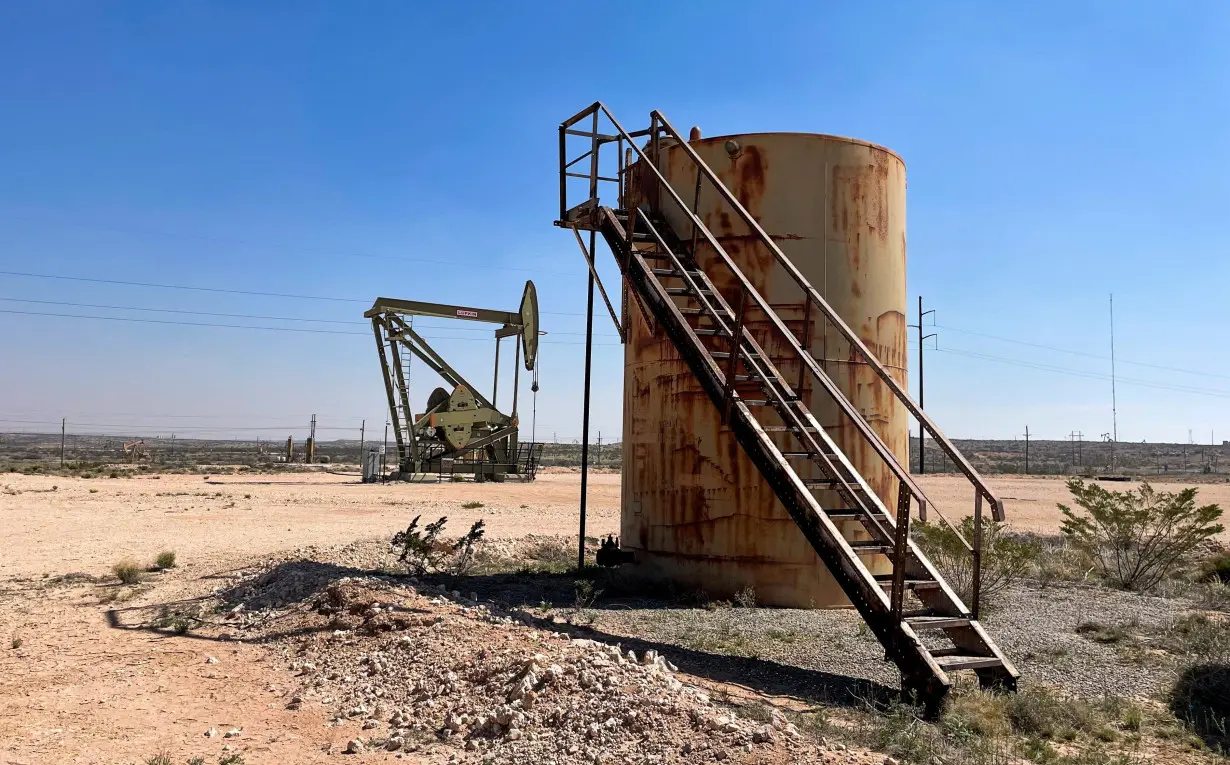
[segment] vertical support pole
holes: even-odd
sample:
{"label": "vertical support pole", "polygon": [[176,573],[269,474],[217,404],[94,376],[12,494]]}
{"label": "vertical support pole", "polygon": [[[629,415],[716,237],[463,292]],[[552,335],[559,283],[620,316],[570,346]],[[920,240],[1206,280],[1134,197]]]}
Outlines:
{"label": "vertical support pole", "polygon": [[[918,301],[918,327],[919,347],[918,351],[919,365],[919,410],[925,409],[924,375],[923,328],[923,298],[919,294]],[[920,420],[919,425],[919,474],[925,474],[925,428]]]}
{"label": "vertical support pole", "polygon": [[519,373],[521,366],[521,343],[514,341],[515,350],[514,363],[514,378],[512,407],[511,414],[516,419],[518,412],[519,384]]}
{"label": "vertical support pole", "polygon": [[617,148],[617,156],[618,166],[617,179],[618,207],[621,209],[627,209],[625,201],[625,174],[627,170],[627,164],[625,160],[624,147],[624,140],[622,134],[618,137]]}
{"label": "vertical support pole", "polygon": [[[397,413],[397,401],[394,389],[394,378],[391,372],[389,361],[386,355],[386,347],[382,327],[388,335],[388,327],[382,323],[380,317],[373,317],[372,321],[373,331],[377,346],[379,359],[383,373],[389,413],[389,417],[395,417]],[[401,433],[399,429],[395,434],[398,440],[399,452],[401,445]],[[386,429],[385,440],[387,448],[387,427],[388,423],[386,417]],[[391,342],[389,348],[393,350]],[[413,438],[412,432],[409,437]]]}
{"label": "vertical support pole", "polygon": [[735,378],[736,378],[741,347],[744,316],[748,296],[746,286],[744,286],[741,293],[735,322],[729,344],[729,355],[725,383],[721,425],[728,425],[733,403]]}
{"label": "vertical support pole", "polygon": [[64,469],[65,459],[65,446],[66,424],[66,418],[62,418],[61,442],[60,447],[60,469]]}
{"label": "vertical support pole", "polygon": [[[812,303],[811,297],[805,294],[805,305],[801,341],[802,348],[804,353],[809,353],[811,334],[810,327],[810,323]],[[795,391],[800,401],[803,399],[803,389],[806,379],[805,375],[808,366],[801,357],[798,381]]]}
{"label": "vertical support pole", "polygon": [[491,402],[493,408],[497,408],[499,371],[500,349],[502,342],[502,338],[496,337],[494,378]]}
{"label": "vertical support pole", "polygon": [[702,175],[699,165],[696,168],[696,179],[694,201],[691,212],[693,220],[692,223],[692,232],[690,249],[688,254],[693,258],[695,258],[699,228],[699,218],[698,211],[702,182]]}
{"label": "vertical support pole", "polygon": [[1030,475],[1029,456],[1029,442],[1030,434],[1028,424],[1025,430],[1024,438],[1025,436],[1025,474]]}
{"label": "vertical support pole", "polygon": [[382,482],[387,474],[387,456],[388,436],[389,420],[386,418],[383,446],[381,457],[381,462]]}
{"label": "vertical support pole", "polygon": [[305,447],[305,464],[310,464],[314,463],[316,438],[315,439],[316,425],[316,414],[311,415],[310,430],[310,434]]}
{"label": "vertical support pole", "polygon": [[361,465],[363,464],[364,458],[365,434],[365,419],[361,421],[360,436],[359,459]]}
{"label": "vertical support pole", "polygon": [[902,615],[904,599],[905,581],[910,519],[910,493],[906,483],[900,482],[898,489],[898,495],[893,555],[892,585],[890,595],[891,610],[894,621],[900,622]]}
{"label": "vertical support pole", "polygon": [[[396,403],[391,412],[391,416],[398,453],[399,469],[408,457],[410,462],[418,463],[417,443],[413,429],[414,425],[414,418],[409,399],[409,392],[400,352],[396,340],[390,340],[388,345],[394,376],[391,384],[395,385],[400,401],[401,416],[399,417]],[[417,471],[417,465],[410,470]]]}
{"label": "vertical support pole", "polygon": [[564,222],[568,208],[567,199],[567,172],[566,143],[567,135],[565,126],[561,125],[559,128],[559,156],[560,176],[559,180],[560,186],[560,205],[559,220]]}
{"label": "vertical support pole", "polygon": [[971,612],[974,619],[979,619],[981,582],[981,556],[983,529],[982,514],[983,497],[981,491],[975,488],[975,497],[974,524],[972,548],[973,566],[972,597]]}
{"label": "vertical support pole", "polygon": [[171,455],[172,459],[174,458],[175,438],[176,438],[175,434],[172,434],[171,439]]}
{"label": "vertical support pole", "polygon": [[[588,290],[584,379],[582,436],[581,463],[581,478],[578,553],[578,571],[583,570],[585,566],[585,541],[587,502],[588,464],[588,441],[590,418],[592,346],[593,342],[593,322],[594,278],[591,270],[588,275]],[[596,245],[595,232],[590,231],[591,252]]]}

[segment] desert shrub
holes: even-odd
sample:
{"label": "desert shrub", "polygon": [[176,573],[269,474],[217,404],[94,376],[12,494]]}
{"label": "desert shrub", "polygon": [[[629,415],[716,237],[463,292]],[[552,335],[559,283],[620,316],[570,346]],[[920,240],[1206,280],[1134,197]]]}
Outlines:
{"label": "desert shrub", "polygon": [[1210,748],[1223,753],[1230,751],[1230,664],[1222,662],[1193,664],[1181,672],[1169,695],[1169,708],[1174,716],[1189,726]]}
{"label": "desert shrub", "polygon": [[1126,622],[1106,624],[1094,621],[1087,621],[1077,625],[1075,629],[1076,634],[1081,635],[1094,642],[1107,645],[1119,643],[1130,639],[1139,625],[1134,619]]}
{"label": "desert shrub", "polygon": [[173,765],[173,761],[170,753],[166,751],[162,751],[150,757],[145,761],[147,765]]}
{"label": "desert shrub", "polygon": [[1230,627],[1224,619],[1211,617],[1204,614],[1194,613],[1180,616],[1160,631],[1159,636],[1166,649],[1176,654],[1191,656],[1203,661],[1224,661],[1230,665]]}
{"label": "desert shrub", "polygon": [[141,568],[136,562],[129,559],[125,559],[115,564],[112,569],[113,573],[120,582],[124,584],[135,584],[139,582],[141,577]]}
{"label": "desert shrub", "polygon": [[755,588],[749,585],[735,593],[733,600],[735,606],[742,608],[755,608],[757,603]]}
{"label": "desert shrub", "polygon": [[1221,552],[1202,561],[1198,569],[1198,580],[1202,582],[1214,582],[1224,584],[1230,583],[1230,552]]}
{"label": "desert shrub", "polygon": [[[1039,555],[1040,545],[1034,540],[1010,535],[1004,524],[984,517],[983,522],[982,549],[981,596],[983,604],[992,604],[996,597],[1022,577]],[[919,521],[912,525],[915,542],[961,599],[972,606],[974,574],[973,558],[954,530],[945,524]],[[975,526],[973,517],[966,517],[959,525],[960,533],[972,546]]]}
{"label": "desert shrub", "polygon": [[156,558],[153,565],[156,570],[165,570],[175,567],[176,563],[176,552],[168,550],[160,553]]}
{"label": "desert shrub", "polygon": [[1011,734],[1011,725],[1004,711],[1004,697],[1000,695],[976,690],[971,692],[954,694],[940,723],[948,736],[959,741],[968,741],[978,738],[995,738]]}
{"label": "desert shrub", "polygon": [[484,503],[477,501],[467,501],[460,506],[464,509],[478,509],[484,507]]}
{"label": "desert shrub", "polygon": [[393,535],[392,544],[395,548],[402,548],[399,558],[414,575],[422,575],[430,571],[446,570],[452,573],[466,573],[473,563],[477,546],[485,534],[485,525],[483,520],[476,521],[465,535],[451,542],[441,538],[448,517],[442,517],[420,529],[418,525],[421,516],[416,516],[405,530]]}
{"label": "desert shrub", "polygon": [[1145,481],[1137,491],[1110,491],[1096,484],[1089,484],[1075,477],[1067,484],[1076,504],[1085,510],[1086,515],[1078,515],[1065,505],[1058,505],[1064,516],[1062,532],[1072,545],[1089,556],[1099,574],[1112,585],[1123,589],[1141,591],[1152,588],[1179,567],[1189,562],[1196,549],[1205,541],[1222,532],[1224,527],[1217,522],[1222,512],[1218,505],[1196,506],[1197,489],[1189,487],[1177,493],[1156,491]]}
{"label": "desert shrub", "polygon": [[1005,714],[1015,732],[1023,735],[1048,739],[1069,739],[1078,732],[1091,732],[1100,727],[1101,721],[1096,709],[1089,703],[1081,699],[1064,697],[1042,687],[1030,687],[1003,698]]}

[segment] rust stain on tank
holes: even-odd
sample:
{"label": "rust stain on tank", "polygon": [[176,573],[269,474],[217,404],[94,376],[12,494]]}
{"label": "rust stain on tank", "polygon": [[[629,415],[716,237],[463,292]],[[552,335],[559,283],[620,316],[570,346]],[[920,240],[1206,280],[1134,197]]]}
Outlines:
{"label": "rust stain on tank", "polygon": [[[639,312],[631,312],[632,335],[625,351],[624,460],[623,539],[640,541],[637,559],[671,577],[726,597],[750,583],[765,604],[839,606],[846,601],[754,465],[748,459],[668,340],[650,335]],[[887,231],[904,246],[904,170],[892,153],[857,142],[802,134],[763,134],[736,137],[743,151],[732,159],[725,149],[726,137],[699,140],[692,145],[790,259],[859,334],[877,356],[889,364],[904,360],[904,256],[884,238]],[[747,225],[706,190],[698,212],[730,256],[793,331],[803,328],[799,293],[767,248],[750,235]],[[868,366],[852,360],[849,345],[814,323],[812,348],[824,350],[830,376],[899,458],[903,458],[905,419]],[[896,491],[872,450],[813,385],[805,387],[805,400],[839,445],[862,470],[873,490],[892,506]],[[791,380],[799,371],[762,311],[751,311],[746,325]],[[677,151],[665,150],[662,168],[681,198],[692,201],[696,174]],[[735,285],[719,268],[705,267],[726,299],[733,302]],[[663,214],[684,240],[686,214],[664,202]],[[696,255],[702,266],[711,266],[716,255],[703,244]],[[840,525],[850,538],[867,538],[857,523]],[[882,555],[863,558],[871,566],[883,566]],[[817,499],[827,507],[837,499],[824,492]],[[798,470],[803,477],[819,477],[805,465]]]}
{"label": "rust stain on tank", "polygon": [[760,148],[754,145],[747,145],[732,161],[735,167],[736,176],[732,191],[749,213],[756,217],[765,191],[767,165]]}

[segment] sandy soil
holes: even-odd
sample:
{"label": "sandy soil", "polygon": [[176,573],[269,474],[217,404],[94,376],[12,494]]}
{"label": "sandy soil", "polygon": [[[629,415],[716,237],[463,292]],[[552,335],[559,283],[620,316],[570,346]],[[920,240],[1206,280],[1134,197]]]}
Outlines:
{"label": "sandy soil", "polygon": [[[473,484],[467,483],[360,485],[352,478],[328,474],[273,476],[172,476],[90,480],[9,474],[0,476],[0,515],[6,527],[0,566],[0,763],[82,762],[93,763],[141,762],[166,749],[178,764],[195,755],[216,763],[225,746],[242,747],[248,763],[338,761],[321,749],[342,734],[326,725],[323,711],[290,714],[281,700],[290,678],[267,648],[251,644],[119,629],[109,626],[108,611],[209,594],[232,568],[297,547],[340,545],[359,538],[387,537],[421,513],[427,520],[446,514],[455,534],[482,517],[492,537],[575,533],[579,479],[573,472],[542,474],[536,483]],[[1062,480],[1011,476],[991,480],[1006,501],[1010,522],[1017,528],[1054,533],[1060,516],[1054,505],[1066,497]],[[105,578],[114,562],[127,556],[146,563],[164,548],[176,550],[181,565],[171,573],[152,575],[155,585],[126,605],[105,602],[117,585],[57,582],[56,577],[74,571]],[[607,473],[590,478],[589,529],[593,535],[618,532],[619,475]],[[935,501],[957,518],[969,507],[967,483],[950,476],[926,476],[921,483]],[[1200,500],[1230,506],[1230,484],[1201,486]],[[221,738],[230,728],[243,728],[233,740]],[[216,739],[203,736],[210,727],[220,732]]]}
{"label": "sandy soil", "polygon": [[[323,473],[276,476],[213,476],[172,475],[126,479],[93,479],[0,475],[0,489],[19,493],[0,493],[0,510],[6,526],[6,552],[0,560],[0,578],[82,571],[100,576],[125,555],[146,562],[165,549],[176,550],[183,565],[201,567],[220,566],[296,546],[338,544],[365,537],[390,536],[422,512],[425,522],[446,514],[450,531],[460,534],[475,520],[483,518],[491,537],[516,537],[531,533],[549,534],[576,533],[580,477],[575,473],[548,473],[531,482],[482,483],[362,484],[353,478]],[[587,531],[591,535],[618,533],[619,474],[598,474],[590,477]],[[461,507],[479,501],[481,508]]]}
{"label": "sandy soil", "polygon": [[[337,761],[320,749],[326,744],[343,747],[342,733],[326,727],[324,711],[289,714],[279,693],[290,680],[284,668],[272,667],[267,649],[245,644],[110,628],[106,612],[207,594],[226,571],[264,555],[308,545],[332,546],[367,537],[388,537],[420,512],[429,521],[446,514],[457,534],[482,517],[491,537],[516,537],[531,533],[576,533],[579,480],[575,473],[543,474],[535,483],[461,483],[362,485],[350,478],[327,474],[210,477],[175,475],[134,479],[83,479],[0,475],[0,514],[6,529],[0,568],[0,763],[141,763],[162,750],[171,752],[177,765],[196,755],[216,763],[225,746],[241,747],[249,763]],[[167,548],[177,552],[179,568],[157,576],[152,590],[123,605],[102,603],[116,585],[57,584],[55,577],[74,571],[104,578],[116,561],[127,556],[145,563]],[[591,534],[617,532],[619,475],[592,475],[588,515]],[[241,736],[228,740],[221,736],[231,728],[243,728]],[[220,732],[216,739],[203,736],[210,727]],[[484,503],[482,508],[461,508],[472,501]]]}
{"label": "sandy soil", "polygon": [[[1004,500],[1006,519],[1010,526],[1019,530],[1050,534],[1056,534],[1063,519],[1056,505],[1061,502],[1071,505],[1071,498],[1066,489],[1064,479],[1052,477],[1022,476],[995,476],[988,478],[990,486]],[[927,475],[917,477],[922,489],[949,519],[955,520],[973,513],[973,489],[967,480],[950,475]],[[1198,488],[1197,500],[1199,504],[1215,503],[1230,511],[1230,483],[1202,483],[1194,485]],[[1095,482],[1114,492],[1137,488],[1137,484],[1121,482]],[[1178,492],[1189,485],[1154,482],[1154,488],[1160,491]],[[1230,540],[1230,533],[1223,533],[1222,538]]]}

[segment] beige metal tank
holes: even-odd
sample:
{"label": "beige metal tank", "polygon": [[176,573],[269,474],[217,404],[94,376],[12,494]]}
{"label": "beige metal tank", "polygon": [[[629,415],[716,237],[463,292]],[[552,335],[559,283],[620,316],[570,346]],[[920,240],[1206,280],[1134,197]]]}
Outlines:
{"label": "beige metal tank", "polygon": [[[646,570],[722,598],[752,586],[760,603],[796,607],[841,607],[849,603],[729,429],[721,427],[719,414],[663,332],[653,336],[634,302],[625,302],[631,333],[625,352],[622,543]],[[905,163],[893,152],[865,142],[818,134],[762,133],[694,140],[689,142],[803,274],[903,385],[906,381]],[[853,361],[848,345],[831,326],[824,327],[813,309],[810,348],[834,381],[864,414],[901,463],[908,465],[908,420],[906,411],[865,364]],[[791,329],[800,333],[805,312],[798,287],[715,194],[706,190],[699,203],[701,217],[725,249]],[[804,394],[816,416],[888,506],[895,509],[896,487],[891,475],[833,405],[808,385]],[[693,199],[696,173],[683,151],[667,148],[660,167],[682,199]],[[778,357],[779,345],[768,341],[766,350],[789,380],[798,379],[798,364]],[[763,344],[768,336],[763,314],[750,313],[746,324]],[[680,210],[662,206],[681,239],[690,236]],[[849,539],[867,538],[857,520],[838,523]],[[870,554],[863,559],[874,572],[889,572],[886,557]],[[820,494],[822,504],[839,506],[834,494]],[[703,246],[697,256],[702,265],[714,255]],[[639,192],[634,184],[625,203],[634,203]],[[728,299],[734,298],[720,279],[714,279]]]}

